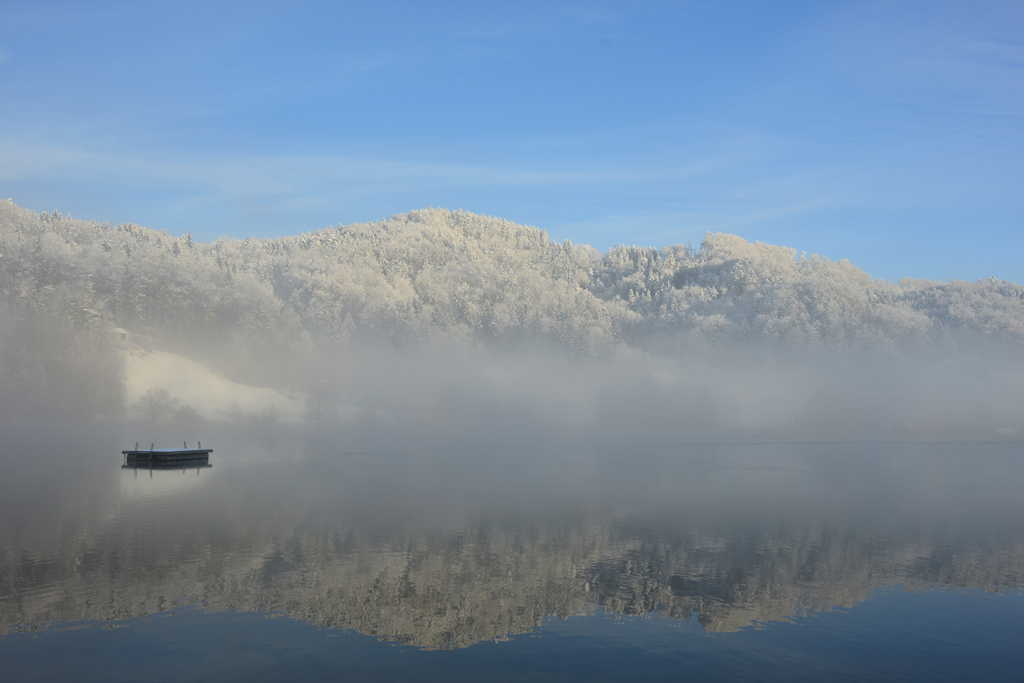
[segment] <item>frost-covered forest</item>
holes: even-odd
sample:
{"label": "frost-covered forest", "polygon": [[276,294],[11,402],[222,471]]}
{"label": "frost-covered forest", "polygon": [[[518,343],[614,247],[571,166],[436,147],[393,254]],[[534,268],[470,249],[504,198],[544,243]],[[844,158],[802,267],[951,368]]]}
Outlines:
{"label": "frost-covered forest", "polygon": [[[833,368],[858,363],[890,368],[899,363],[926,363],[930,371],[996,376],[1024,357],[1024,286],[994,278],[973,283],[875,279],[849,262],[802,255],[789,248],[749,242],[734,235],[709,233],[698,248],[618,246],[603,254],[588,246],[552,242],[544,230],[468,213],[428,208],[373,223],[333,227],[275,239],[220,239],[208,244],[127,223],[116,226],[21,208],[9,201],[0,203],[0,406],[6,419],[45,409],[109,419],[124,414],[121,348],[114,330],[123,328],[133,342],[198,358],[238,381],[313,393],[342,376],[355,383],[362,354],[422,354],[440,350],[478,360],[532,352],[571,366],[629,357],[625,372],[641,372],[650,386],[666,389],[665,375],[689,377],[690,405],[715,387],[714,373],[701,375],[696,366],[712,358],[720,366],[775,366],[780,376],[791,376],[788,363],[814,363]],[[999,358],[981,370],[963,370],[979,359]],[[1021,408],[1003,405],[1002,414],[1013,421]]]}

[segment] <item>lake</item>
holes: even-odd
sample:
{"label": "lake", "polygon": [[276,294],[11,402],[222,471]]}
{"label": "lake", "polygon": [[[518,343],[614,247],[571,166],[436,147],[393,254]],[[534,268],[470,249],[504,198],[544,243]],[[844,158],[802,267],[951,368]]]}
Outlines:
{"label": "lake", "polygon": [[1020,442],[898,443],[715,439],[670,443],[602,443],[569,436],[508,445],[452,441],[351,444],[339,436],[270,432],[199,435],[212,452],[210,469],[156,471],[123,469],[120,451],[150,437],[120,426],[108,434],[95,429],[73,435],[19,432],[5,435],[0,462],[0,663],[6,680],[148,681],[215,680],[591,681],[596,680],[1019,680],[1024,663],[1024,446]]}

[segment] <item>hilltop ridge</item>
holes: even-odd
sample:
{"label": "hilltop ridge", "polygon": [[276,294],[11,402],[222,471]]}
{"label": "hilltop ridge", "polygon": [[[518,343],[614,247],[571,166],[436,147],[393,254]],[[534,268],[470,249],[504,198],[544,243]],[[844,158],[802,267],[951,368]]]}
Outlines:
{"label": "hilltop ridge", "polygon": [[117,326],[178,341],[213,340],[231,328],[265,337],[270,330],[306,333],[315,341],[378,335],[407,344],[434,338],[488,343],[544,340],[574,354],[592,355],[623,341],[642,347],[672,336],[716,341],[798,342],[820,347],[884,349],[907,343],[935,346],[956,343],[957,334],[997,339],[1024,350],[1024,286],[992,279],[972,283],[905,280],[896,283],[875,279],[849,262],[796,254],[794,249],[747,241],[735,235],[708,232],[698,251],[679,245],[657,248],[618,246],[603,254],[588,246],[552,242],[545,231],[490,217],[438,208],[414,211],[372,223],[346,225],[266,240],[221,238],[207,245],[132,224],[111,225],[63,218],[57,212],[36,214],[8,203],[0,207],[0,238],[4,254],[3,287],[10,292],[17,281],[39,290],[58,285],[92,285],[96,314],[108,316]]}

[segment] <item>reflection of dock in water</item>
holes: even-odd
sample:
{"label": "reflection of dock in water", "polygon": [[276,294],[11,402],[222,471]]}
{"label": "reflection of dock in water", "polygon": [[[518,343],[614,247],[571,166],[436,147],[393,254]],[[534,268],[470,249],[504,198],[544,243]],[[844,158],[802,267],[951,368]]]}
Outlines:
{"label": "reflection of dock in water", "polygon": [[124,457],[122,468],[127,469],[188,469],[213,467],[209,462],[209,456],[213,449],[203,449],[200,442],[197,448],[189,449],[185,443],[181,449],[168,448],[156,449],[152,443],[150,449],[139,449],[137,443],[135,449],[121,451]]}

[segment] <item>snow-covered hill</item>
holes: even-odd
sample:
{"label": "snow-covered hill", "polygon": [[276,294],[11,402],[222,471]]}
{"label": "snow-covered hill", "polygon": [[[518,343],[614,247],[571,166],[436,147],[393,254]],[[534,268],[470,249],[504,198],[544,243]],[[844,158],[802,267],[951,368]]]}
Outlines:
{"label": "snow-covered hill", "polygon": [[[1018,429],[1016,382],[1024,357],[1024,287],[1007,281],[883,281],[844,261],[837,262],[724,234],[708,234],[697,251],[682,245],[654,248],[619,246],[603,254],[589,247],[550,241],[545,231],[486,216],[436,209],[416,211],[372,223],[327,228],[299,235],[260,240],[220,239],[207,245],[139,226],[69,219],[0,202],[0,412],[18,419],[55,411],[93,418],[123,415],[126,407],[185,410],[185,406],[210,419],[260,414],[279,420],[328,419],[350,412],[349,401],[381,414],[430,415],[427,424],[463,420],[436,410],[447,390],[462,413],[489,400],[511,400],[494,357],[527,359],[507,367],[546,368],[515,394],[531,411],[562,392],[547,379],[561,375],[556,363],[607,362],[609,372],[572,375],[576,398],[554,402],[564,416],[602,415],[601,424],[727,424],[710,416],[748,414],[745,425],[806,418],[820,425],[852,413],[872,416],[864,424],[950,424],[983,419],[987,429]],[[128,356],[117,335],[141,342],[148,356]],[[911,402],[923,400],[930,418],[905,420]],[[593,384],[597,376],[609,377],[607,386]]]}

